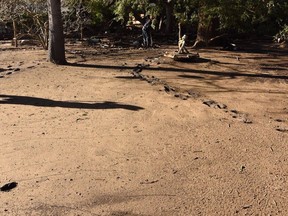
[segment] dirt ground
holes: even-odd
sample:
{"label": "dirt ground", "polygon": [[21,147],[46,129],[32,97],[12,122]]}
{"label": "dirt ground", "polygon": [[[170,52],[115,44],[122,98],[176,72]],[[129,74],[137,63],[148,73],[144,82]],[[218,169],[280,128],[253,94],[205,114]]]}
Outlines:
{"label": "dirt ground", "polygon": [[67,59],[71,64],[64,66],[56,66],[46,61],[46,51],[28,48],[14,49],[2,43],[0,54],[0,155],[0,186],[16,181],[17,186],[9,191],[0,191],[0,215],[98,215],[121,216],[218,215],[288,215],[288,51],[267,45],[257,47],[248,45],[238,51],[226,51],[214,49],[202,49],[197,51],[201,58],[194,62],[176,62],[162,55],[166,52],[173,52],[175,47],[162,46],[156,49],[85,48],[75,45],[67,45]]}

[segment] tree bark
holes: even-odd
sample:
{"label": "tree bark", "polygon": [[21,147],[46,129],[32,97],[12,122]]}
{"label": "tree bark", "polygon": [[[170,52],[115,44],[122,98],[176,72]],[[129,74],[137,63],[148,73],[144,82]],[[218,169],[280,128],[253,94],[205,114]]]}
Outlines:
{"label": "tree bark", "polygon": [[48,58],[50,62],[57,64],[66,64],[65,51],[65,43],[64,39],[63,26],[61,10],[61,1],[59,0],[49,0],[47,1],[48,5],[49,27],[49,35],[48,54]]}
{"label": "tree bark", "polygon": [[173,22],[173,16],[174,2],[172,1],[168,1],[170,2],[165,2],[165,6],[166,20],[165,34],[170,34],[172,32]]}
{"label": "tree bark", "polygon": [[203,11],[204,10],[204,6],[201,7],[203,8],[199,8],[198,16],[199,22],[198,21],[197,35],[196,40],[193,46],[193,48],[200,48],[208,45],[209,35],[209,23],[208,19]]}
{"label": "tree bark", "polygon": [[18,47],[17,32],[17,26],[16,21],[17,20],[13,19],[13,36],[12,45],[15,45],[13,46]]}
{"label": "tree bark", "polygon": [[193,46],[193,48],[199,48],[203,47],[208,46],[209,41],[214,35],[215,37],[215,32],[217,28],[218,22],[218,20],[219,19],[208,16],[205,12],[206,6],[205,4],[202,4],[199,9],[198,15],[199,21],[197,31],[197,35],[196,40]]}

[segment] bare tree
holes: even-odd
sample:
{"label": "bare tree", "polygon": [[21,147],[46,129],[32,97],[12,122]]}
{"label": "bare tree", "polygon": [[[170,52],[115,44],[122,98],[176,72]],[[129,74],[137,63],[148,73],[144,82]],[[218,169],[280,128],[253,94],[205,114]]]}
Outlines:
{"label": "bare tree", "polygon": [[69,1],[65,0],[67,1],[62,1],[62,5],[65,9],[62,13],[64,20],[64,32],[69,35],[69,34],[74,33],[78,33],[80,37],[80,40],[83,40],[83,27],[86,22],[87,24],[87,19],[85,16],[87,12],[88,15],[88,9],[85,4],[84,6],[83,0],[71,0]]}
{"label": "bare tree", "polygon": [[25,15],[20,21],[20,27],[23,28],[24,34],[27,34],[38,40],[44,49],[48,50],[48,18],[47,5],[47,1],[45,0],[25,0],[26,3],[24,11]]}
{"label": "bare tree", "polygon": [[48,55],[48,59],[52,62],[56,64],[66,64],[65,51],[65,44],[63,31],[63,27],[61,9],[61,1],[59,0],[47,0],[48,7],[49,27],[49,38]]}
{"label": "bare tree", "polygon": [[24,5],[24,1],[20,0],[0,0],[0,20],[4,22],[12,22],[13,24],[13,42],[16,47],[17,47],[18,43],[17,42],[17,25],[19,18],[21,15],[23,11]]}
{"label": "bare tree", "polygon": [[33,38],[38,39],[44,49],[48,49],[48,27],[47,4],[47,0],[0,0],[0,20],[4,23],[13,23],[13,43],[16,47],[18,44],[17,40],[22,38],[21,37],[28,35]]}

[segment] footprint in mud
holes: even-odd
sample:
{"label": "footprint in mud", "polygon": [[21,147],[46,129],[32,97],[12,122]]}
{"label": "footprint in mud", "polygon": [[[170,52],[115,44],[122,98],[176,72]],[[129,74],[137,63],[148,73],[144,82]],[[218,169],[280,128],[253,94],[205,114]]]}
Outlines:
{"label": "footprint in mud", "polygon": [[227,111],[227,105],[217,102],[213,100],[204,100],[203,103],[204,104],[212,108],[219,109],[221,109],[230,114],[232,117],[233,118],[237,119],[242,122],[246,124],[250,124],[253,122],[248,118],[248,114],[242,113],[236,110],[233,110]]}
{"label": "footprint in mud", "polygon": [[242,113],[236,110],[231,110],[229,111],[232,117],[233,118],[238,119],[238,120],[243,122],[244,123],[249,124],[253,123],[251,122],[253,121],[248,118],[248,114]]}
{"label": "footprint in mud", "polygon": [[276,130],[280,132],[284,132],[288,133],[288,128],[283,128],[279,126],[277,126]]}
{"label": "footprint in mud", "polygon": [[183,100],[189,100],[187,99],[191,97],[189,93],[182,93],[175,87],[171,86],[167,84],[164,84],[164,90],[166,93],[174,95],[174,97],[179,98]]}
{"label": "footprint in mud", "polygon": [[191,97],[195,99],[200,97],[200,94],[196,92],[192,89],[191,89],[187,91],[187,94]]}
{"label": "footprint in mud", "polygon": [[285,122],[285,120],[281,119],[275,119],[276,122]]}
{"label": "footprint in mud", "polygon": [[[287,133],[288,131],[288,127],[287,129],[285,122],[287,122],[283,119],[275,119],[273,120],[279,124],[274,128],[277,130],[277,131]],[[283,125],[280,125],[281,124]]]}
{"label": "footprint in mud", "polygon": [[219,109],[226,109],[227,107],[227,105],[220,103],[217,102],[213,100],[204,100],[203,103],[204,104],[212,108]]}
{"label": "footprint in mud", "polygon": [[[132,74],[134,78],[138,78],[139,79],[144,80],[153,85],[158,84],[162,84],[164,89],[163,89],[166,93],[174,95],[174,97],[179,98],[183,100],[187,100],[189,98],[193,98],[195,99],[200,97],[200,94],[195,92],[191,89],[185,92],[186,93],[182,92],[179,91],[181,90],[176,87],[170,85],[164,81],[158,78],[153,76],[152,77],[139,73],[142,71],[143,65],[139,64],[138,64],[136,68],[135,67],[131,73]],[[226,113],[230,113],[233,119],[234,118],[239,120],[246,124],[251,124],[252,122],[253,121],[248,118],[248,114],[242,113],[236,110],[232,110],[228,111],[228,109],[227,105],[208,99],[204,99],[203,98],[202,103],[212,108],[224,110]],[[137,71],[140,67],[141,71]]]}
{"label": "footprint in mud", "polygon": [[4,74],[5,76],[4,72],[5,72],[9,69],[6,69],[0,68],[0,75],[1,73],[0,78],[4,78],[5,77]]}
{"label": "footprint in mud", "polygon": [[5,76],[13,74],[13,72],[16,72],[21,70],[20,68],[16,67],[15,68],[11,65],[8,65],[7,68],[3,69],[5,68],[0,68],[0,74],[1,72],[0,78],[5,78]]}

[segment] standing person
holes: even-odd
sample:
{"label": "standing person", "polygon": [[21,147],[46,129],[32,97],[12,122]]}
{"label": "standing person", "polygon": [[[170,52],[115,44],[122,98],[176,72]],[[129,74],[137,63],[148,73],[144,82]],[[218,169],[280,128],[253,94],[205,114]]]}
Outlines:
{"label": "standing person", "polygon": [[152,21],[149,15],[147,15],[145,24],[144,24],[142,28],[143,42],[143,47],[146,48],[150,46],[152,47],[152,39],[151,30],[152,26],[151,28]]}

